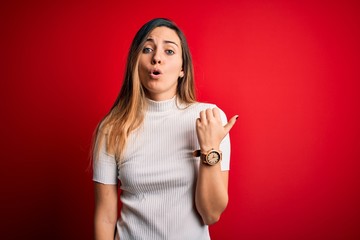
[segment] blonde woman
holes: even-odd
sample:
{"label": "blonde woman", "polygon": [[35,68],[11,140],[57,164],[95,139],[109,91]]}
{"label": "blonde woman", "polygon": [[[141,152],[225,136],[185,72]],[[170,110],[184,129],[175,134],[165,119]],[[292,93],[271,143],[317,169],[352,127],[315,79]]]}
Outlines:
{"label": "blonde woman", "polygon": [[[184,34],[173,22],[167,19],[157,18],[146,23],[136,34],[129,51],[125,76],[121,90],[112,108],[99,125],[96,131],[93,155],[94,159],[93,175],[95,194],[94,234],[96,239],[194,239],[198,240],[210,239],[208,225],[217,222],[228,203],[228,174],[230,159],[230,142],[228,133],[236,121],[237,116],[232,117],[228,123],[225,114],[214,105],[197,102],[195,97],[193,68],[190,52]],[[118,219],[118,184],[120,188],[121,211]]]}

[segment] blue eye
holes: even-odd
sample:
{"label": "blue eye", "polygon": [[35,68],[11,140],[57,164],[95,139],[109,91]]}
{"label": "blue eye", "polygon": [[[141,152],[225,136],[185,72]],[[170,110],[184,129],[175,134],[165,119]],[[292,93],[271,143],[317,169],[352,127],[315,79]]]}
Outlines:
{"label": "blue eye", "polygon": [[176,53],[172,50],[167,50],[165,51],[168,55],[172,55]]}
{"label": "blue eye", "polygon": [[150,53],[154,50],[153,49],[146,47],[143,49],[143,53]]}

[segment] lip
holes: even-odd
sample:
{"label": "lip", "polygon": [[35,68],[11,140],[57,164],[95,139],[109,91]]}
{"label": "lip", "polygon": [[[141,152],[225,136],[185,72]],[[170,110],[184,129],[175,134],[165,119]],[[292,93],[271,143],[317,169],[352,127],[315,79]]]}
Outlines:
{"label": "lip", "polygon": [[[152,79],[159,79],[161,77],[162,73],[163,72],[159,69],[152,69],[149,74]],[[157,74],[154,73],[156,72]]]}

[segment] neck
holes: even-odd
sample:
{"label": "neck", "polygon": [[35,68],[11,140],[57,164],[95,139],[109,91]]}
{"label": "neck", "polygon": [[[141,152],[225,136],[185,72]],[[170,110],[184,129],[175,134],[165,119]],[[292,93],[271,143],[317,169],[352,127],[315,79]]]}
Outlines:
{"label": "neck", "polygon": [[177,109],[177,98],[178,97],[174,96],[170,99],[159,101],[154,100],[147,98],[147,108],[149,112],[165,112],[171,110]]}
{"label": "neck", "polygon": [[170,93],[156,94],[152,94],[148,92],[145,94],[148,99],[155,101],[164,101],[169,100],[174,98],[175,95],[176,97],[176,92],[174,93]]}

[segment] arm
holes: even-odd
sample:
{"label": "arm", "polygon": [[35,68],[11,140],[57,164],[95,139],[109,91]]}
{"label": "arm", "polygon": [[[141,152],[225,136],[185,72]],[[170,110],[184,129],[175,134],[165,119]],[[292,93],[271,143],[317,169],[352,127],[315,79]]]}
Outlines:
{"label": "arm", "polygon": [[117,197],[118,199],[117,190],[117,185],[113,185],[103,184],[95,182],[94,184],[95,196],[95,203],[94,226],[94,239],[97,240],[114,239],[115,228],[117,219],[118,206]]}
{"label": "arm", "polygon": [[[218,221],[228,202],[228,171],[221,171],[221,167],[219,163],[214,166],[209,166],[200,162],[199,173],[197,183],[195,197],[195,201],[197,209],[205,224],[209,225]],[[220,144],[222,140],[230,130],[235,123],[237,116],[234,116],[224,127],[222,124],[219,109],[216,108],[212,109],[208,109],[205,111],[200,112],[200,118],[197,119],[196,126],[197,134],[200,146],[200,150],[204,153],[213,148],[219,150]]]}

